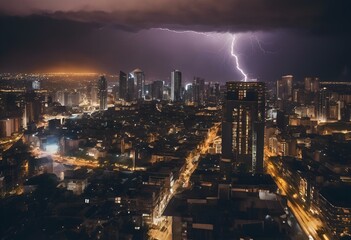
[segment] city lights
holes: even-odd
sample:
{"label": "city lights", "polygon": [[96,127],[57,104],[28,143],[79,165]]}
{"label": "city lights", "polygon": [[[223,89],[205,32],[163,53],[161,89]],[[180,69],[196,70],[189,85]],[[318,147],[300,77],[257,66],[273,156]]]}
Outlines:
{"label": "city lights", "polygon": [[71,1],[12,0],[0,2],[0,179],[1,239],[144,239],[157,240],[238,239],[347,240],[351,234],[351,128],[350,15],[347,1],[213,1],[189,1],[185,0],[141,1],[137,0]]}

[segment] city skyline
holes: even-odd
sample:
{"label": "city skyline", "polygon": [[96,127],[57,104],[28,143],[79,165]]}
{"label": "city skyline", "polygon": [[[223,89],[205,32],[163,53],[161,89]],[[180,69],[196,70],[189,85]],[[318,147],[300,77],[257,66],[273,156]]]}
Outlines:
{"label": "city skyline", "polygon": [[[328,82],[309,77],[300,82],[290,75],[284,75],[273,84],[256,81],[219,83],[207,82],[202,78],[194,77],[192,84],[182,85],[182,73],[178,69],[172,72],[173,84],[165,85],[162,80],[143,84],[143,70],[136,69],[128,74],[121,72],[121,78],[114,77],[115,84],[108,84],[105,76],[77,74],[0,74],[0,202],[6,205],[5,216],[12,219],[4,226],[6,236],[11,239],[18,234],[18,239],[34,239],[73,231],[79,238],[67,237],[67,239],[89,239],[89,228],[96,230],[90,238],[114,239],[115,234],[130,235],[138,239],[180,239],[186,238],[200,239],[203,234],[209,234],[214,240],[243,236],[288,239],[349,239],[350,231],[349,220],[350,204],[350,191],[351,97],[350,82]],[[82,217],[84,212],[97,206],[100,216],[88,216],[95,224],[85,224]],[[78,206],[77,223],[72,224],[64,209]],[[10,200],[19,201],[24,198],[29,207],[18,211],[11,209],[18,204]],[[30,216],[42,212],[50,218],[57,219],[66,218],[62,223],[46,222],[41,214]],[[14,228],[17,218],[30,222],[22,229]],[[44,200],[51,203],[41,209],[29,204]],[[134,227],[129,229],[116,225],[114,221],[121,221]],[[245,227],[231,227],[238,219]],[[65,194],[71,194],[74,203],[64,199]],[[205,207],[208,211],[197,210],[193,204]],[[100,218],[105,222],[100,232]],[[227,218],[228,208],[232,217]],[[237,209],[238,204],[246,207]]]}
{"label": "city skyline", "polygon": [[211,240],[218,239],[351,240],[351,44],[351,19],[346,1],[296,0],[144,0],[63,0],[59,1],[37,0],[0,1],[0,239],[132,240]]}

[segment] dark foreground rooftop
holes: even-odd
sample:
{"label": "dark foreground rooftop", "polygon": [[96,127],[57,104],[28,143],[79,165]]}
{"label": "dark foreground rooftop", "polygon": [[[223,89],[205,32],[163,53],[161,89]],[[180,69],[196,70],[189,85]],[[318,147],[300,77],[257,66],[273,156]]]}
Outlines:
{"label": "dark foreground rooftop", "polygon": [[339,184],[334,184],[326,186],[321,189],[320,193],[328,202],[337,207],[351,208],[351,184],[344,184],[337,183]]}

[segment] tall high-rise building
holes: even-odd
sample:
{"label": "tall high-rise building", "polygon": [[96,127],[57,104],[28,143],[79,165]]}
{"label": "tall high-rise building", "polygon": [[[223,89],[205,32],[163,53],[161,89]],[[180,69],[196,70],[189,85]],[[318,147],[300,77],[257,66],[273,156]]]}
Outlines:
{"label": "tall high-rise building", "polygon": [[135,84],[134,75],[133,73],[129,73],[128,76],[127,86],[126,101],[131,101],[135,100]]}
{"label": "tall high-rise building", "polygon": [[249,172],[262,172],[263,170],[264,127],[265,117],[265,86],[263,82],[226,82],[226,93],[223,110],[222,131],[222,159],[234,167],[238,171],[238,167],[245,166]]}
{"label": "tall high-rise building", "polygon": [[119,93],[118,89],[119,89],[117,85],[116,84],[112,86],[111,91],[112,95],[115,101],[116,100],[119,98]]}
{"label": "tall high-rise building", "polygon": [[292,101],[292,92],[293,76],[291,75],[287,75],[285,76],[281,76],[283,77],[279,80],[277,80],[277,89],[276,95],[277,93],[277,99],[280,100]]}
{"label": "tall high-rise building", "polygon": [[145,84],[144,89],[144,96],[143,98],[148,100],[152,99],[152,83],[148,84]]}
{"label": "tall high-rise building", "polygon": [[92,94],[91,93],[93,85],[92,87],[92,83],[88,83],[87,87],[86,88],[86,95],[87,99],[91,104],[91,100]]}
{"label": "tall high-rise building", "polygon": [[215,83],[214,89],[215,95],[215,96],[219,98],[220,96],[220,84],[219,83]]}
{"label": "tall high-rise building", "polygon": [[141,99],[144,98],[145,94],[145,77],[144,72],[140,69],[136,68],[132,73],[134,77],[134,81],[136,81],[136,90],[135,88],[136,93],[136,97],[137,99]]}
{"label": "tall high-rise building", "polygon": [[70,93],[69,92],[68,99],[68,106],[72,106],[72,107],[74,106],[76,106],[74,107],[79,106],[80,100],[80,93],[75,90],[76,91],[74,91]]}
{"label": "tall high-rise building", "polygon": [[164,82],[162,81],[154,81],[152,84],[152,99],[157,100],[163,100],[163,94]]}
{"label": "tall high-rise building", "polygon": [[171,72],[171,101],[179,101],[181,100],[181,96],[182,78],[182,74],[179,70],[175,70]]}
{"label": "tall high-rise building", "polygon": [[199,104],[203,104],[204,100],[205,88],[205,83],[204,79],[198,77],[194,77],[192,88],[193,90],[193,99],[195,103]]}
{"label": "tall high-rise building", "polygon": [[317,113],[318,121],[325,122],[327,121],[329,109],[330,99],[330,94],[331,94],[326,87],[324,87],[319,91],[318,98],[318,104]]}
{"label": "tall high-rise building", "polygon": [[18,132],[19,132],[21,123],[21,118],[16,116],[17,117],[12,117],[0,118],[0,137],[10,137],[13,133]]}
{"label": "tall high-rise building", "polygon": [[119,76],[119,99],[121,99],[126,100],[127,88],[127,74],[122,71],[120,71]]}
{"label": "tall high-rise building", "polygon": [[26,119],[26,123],[35,123],[39,122],[41,116],[43,112],[43,101],[42,96],[34,92],[28,92],[25,97],[24,106],[23,104],[24,111],[26,111],[25,115]]}
{"label": "tall high-rise building", "polygon": [[98,103],[98,90],[96,86],[92,86],[91,91],[91,105],[97,105]]}
{"label": "tall high-rise building", "polygon": [[313,92],[315,93],[319,91],[319,78],[315,77],[307,77],[304,79],[305,91],[308,92]]}
{"label": "tall high-rise building", "polygon": [[99,98],[100,110],[105,110],[107,107],[107,81],[105,77],[106,76],[101,76],[99,80],[98,81],[98,94]]}
{"label": "tall high-rise building", "polygon": [[64,91],[56,91],[55,96],[55,101],[58,102],[63,106],[65,105],[64,102]]}
{"label": "tall high-rise building", "polygon": [[193,84],[191,83],[189,83],[185,85],[185,89],[183,97],[184,102],[187,104],[193,104],[194,100],[193,93]]}

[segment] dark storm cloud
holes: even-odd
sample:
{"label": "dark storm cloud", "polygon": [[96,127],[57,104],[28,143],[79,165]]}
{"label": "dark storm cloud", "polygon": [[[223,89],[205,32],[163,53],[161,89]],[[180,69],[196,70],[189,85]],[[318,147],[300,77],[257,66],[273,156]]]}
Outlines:
{"label": "dark storm cloud", "polygon": [[[145,71],[148,80],[167,79],[171,70],[177,68],[183,72],[186,81],[190,82],[193,76],[198,76],[215,81],[239,80],[242,76],[235,70],[233,59],[230,55],[230,36],[225,34],[218,38],[214,38],[193,34],[177,34],[165,31],[149,30],[153,28],[162,27],[173,29],[222,32],[247,32],[239,37],[235,46],[242,68],[251,76],[266,80],[276,80],[281,74],[293,74],[298,77],[309,75],[315,75],[325,79],[341,79],[351,68],[350,58],[351,52],[350,46],[351,36],[350,19],[346,1],[284,0],[226,0],[222,1],[196,0],[133,0],[123,1],[101,0],[62,0],[58,1],[36,0],[18,0],[0,1],[0,71],[19,71],[23,72],[78,69],[117,73],[121,70],[126,71],[139,67]],[[259,36],[263,47],[274,53],[263,53],[257,44],[248,37],[252,33]]]}
{"label": "dark storm cloud", "polygon": [[89,61],[85,53],[92,43],[86,43],[83,39],[90,36],[92,29],[97,28],[98,25],[75,22],[67,20],[56,20],[40,16],[12,17],[4,16],[0,16],[0,27],[1,31],[0,44],[0,70],[5,71],[15,71],[42,70],[42,66],[50,66],[59,65],[66,66],[74,64],[79,66],[79,62],[85,61],[84,66],[91,66],[97,64]]}
{"label": "dark storm cloud", "polygon": [[55,18],[112,25],[126,29],[135,30],[157,27],[171,27],[181,29],[189,29],[205,31],[229,31],[236,32],[261,30],[284,29],[288,28],[301,29],[324,33],[335,32],[341,33],[349,32],[351,19],[348,10],[347,1],[343,0],[338,1],[304,0],[223,0],[219,1],[213,0],[138,0],[119,1],[111,0],[102,0],[98,1],[88,0],[65,0],[57,1],[35,0],[28,0],[24,3],[20,0],[13,0],[0,3],[0,10],[5,13],[15,15],[22,15],[41,14]]}

